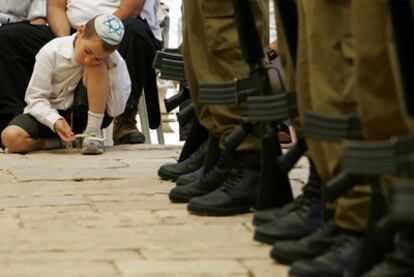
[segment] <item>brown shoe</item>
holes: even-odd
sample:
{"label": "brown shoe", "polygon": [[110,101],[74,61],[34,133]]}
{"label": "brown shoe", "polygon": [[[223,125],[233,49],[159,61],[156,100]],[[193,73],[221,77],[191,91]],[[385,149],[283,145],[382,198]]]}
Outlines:
{"label": "brown shoe", "polygon": [[144,134],[140,132],[137,128],[137,123],[136,118],[137,110],[132,110],[126,109],[124,113],[116,117],[114,121],[113,136],[113,140],[115,145],[124,144],[137,144],[145,142],[145,138]]}

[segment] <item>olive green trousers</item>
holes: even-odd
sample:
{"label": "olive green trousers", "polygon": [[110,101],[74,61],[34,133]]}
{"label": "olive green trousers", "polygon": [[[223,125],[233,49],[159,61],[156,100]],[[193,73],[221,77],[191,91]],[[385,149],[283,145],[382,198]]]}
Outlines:
{"label": "olive green trousers", "polygon": [[[188,82],[193,103],[200,123],[216,136],[224,137],[240,124],[240,118],[246,109],[244,105],[203,105],[198,103],[198,83],[221,83],[248,76],[249,68],[242,56],[237,32],[232,0],[184,0],[184,11],[183,50],[186,78]],[[268,1],[258,0],[250,0],[263,47],[268,45],[269,20],[268,15],[269,10]],[[238,150],[260,150],[261,146],[260,140],[258,136],[249,135],[238,148]]]}

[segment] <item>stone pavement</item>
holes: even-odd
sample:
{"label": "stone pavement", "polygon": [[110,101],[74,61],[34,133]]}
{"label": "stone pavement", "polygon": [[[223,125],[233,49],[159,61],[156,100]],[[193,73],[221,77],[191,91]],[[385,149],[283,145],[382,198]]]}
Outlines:
{"label": "stone pavement", "polygon": [[[217,218],[188,215],[185,205],[169,203],[167,194],[174,183],[158,180],[157,170],[161,163],[174,161],[174,157],[178,157],[180,149],[172,146],[140,145],[136,146],[115,146],[107,149],[106,154],[99,156],[84,156],[76,149],[36,152],[25,155],[0,153],[0,276],[241,276],[287,276],[287,267],[274,263],[269,257],[270,246],[263,245],[252,240],[251,214],[239,216]],[[307,177],[307,162],[303,160],[291,174],[293,188],[297,193]]]}

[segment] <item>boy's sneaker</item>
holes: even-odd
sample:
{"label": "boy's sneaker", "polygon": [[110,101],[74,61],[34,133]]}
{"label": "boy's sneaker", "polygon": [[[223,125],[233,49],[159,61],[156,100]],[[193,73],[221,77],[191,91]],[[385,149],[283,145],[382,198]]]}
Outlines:
{"label": "boy's sneaker", "polygon": [[96,155],[103,154],[104,152],[104,138],[100,135],[98,135],[94,133],[90,133],[88,134],[84,134],[84,138],[82,144],[82,154],[91,155]]}

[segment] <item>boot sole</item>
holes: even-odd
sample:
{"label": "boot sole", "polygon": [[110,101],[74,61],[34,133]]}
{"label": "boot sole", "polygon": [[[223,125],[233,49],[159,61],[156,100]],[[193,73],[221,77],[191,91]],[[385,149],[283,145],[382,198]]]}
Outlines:
{"label": "boot sole", "polygon": [[136,133],[131,133],[126,135],[125,135],[122,137],[115,140],[114,141],[114,145],[129,144],[143,144],[145,141],[145,137],[143,137],[140,135]]}
{"label": "boot sole", "polygon": [[252,225],[257,226],[259,226],[267,223],[273,221],[271,220],[276,220],[276,218],[267,220],[260,219],[253,217],[252,224]]}
{"label": "boot sole", "polygon": [[169,193],[169,198],[171,202],[176,203],[188,203],[191,199],[192,197],[180,195],[179,194]]}
{"label": "boot sole", "polygon": [[302,260],[305,258],[300,258],[296,259],[290,256],[286,255],[275,254],[272,248],[272,251],[270,253],[271,258],[275,260],[279,263],[289,265],[298,260]]}
{"label": "boot sole", "polygon": [[268,244],[273,244],[277,241],[284,240],[298,240],[309,235],[310,235],[310,233],[302,234],[290,235],[280,236],[282,235],[275,237],[277,236],[272,236],[258,232],[257,233],[257,229],[254,234],[254,240]]}
{"label": "boot sole", "polygon": [[226,208],[219,208],[190,204],[187,206],[187,210],[192,214],[204,216],[228,216],[252,212],[251,207],[245,207],[247,206],[242,207]]}
{"label": "boot sole", "polygon": [[158,175],[161,179],[166,180],[174,181],[175,182],[178,178],[179,176],[169,174],[162,171],[158,170]]}
{"label": "boot sole", "polygon": [[279,239],[266,235],[264,235],[255,231],[253,239],[259,242],[260,242],[268,244],[270,244],[270,245],[277,241]]}

